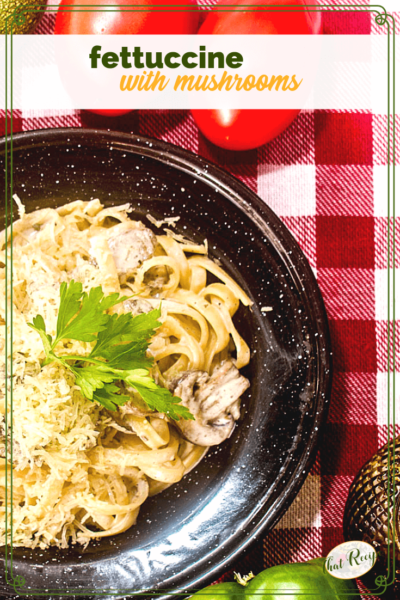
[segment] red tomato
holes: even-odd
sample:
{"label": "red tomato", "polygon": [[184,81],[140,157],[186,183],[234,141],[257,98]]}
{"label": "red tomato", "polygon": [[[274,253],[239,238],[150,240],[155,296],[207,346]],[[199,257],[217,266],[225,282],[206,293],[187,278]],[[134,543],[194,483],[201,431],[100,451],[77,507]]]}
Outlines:
{"label": "red tomato", "polygon": [[[122,8],[115,12],[100,10],[92,12],[66,11],[58,10],[54,34],[193,34],[197,31],[199,16],[195,0],[171,0],[170,3],[173,8],[162,11],[156,11],[157,7],[169,4],[163,0],[102,0],[99,4],[98,0],[87,0],[83,3],[78,0],[62,0],[59,7],[78,6],[100,6],[120,7],[126,5],[130,7],[135,5],[140,6],[140,10],[136,12],[128,8]],[[189,8],[189,10],[179,10],[180,6]],[[148,10],[144,11],[145,6]]]}
{"label": "red tomato", "polygon": [[[231,11],[227,12],[219,12],[211,10],[202,25],[198,33],[203,34],[284,34],[288,35],[303,34],[317,34],[321,32],[321,12],[311,12],[303,6],[308,4],[307,0],[265,0],[261,3],[257,0],[220,0],[216,6],[221,7],[225,6],[242,8],[255,6],[254,12]],[[270,10],[264,10],[263,6],[269,5],[276,7],[282,6],[282,10],[277,12]],[[294,10],[290,11],[286,8],[289,4]]]}
{"label": "red tomato", "polygon": [[[281,110],[208,109],[191,111],[197,125],[206,138],[218,146],[233,150],[244,150],[253,149],[270,141],[288,127],[300,111],[296,110]],[[320,34],[322,29],[320,12],[311,12],[304,7],[307,0],[264,0],[262,4],[275,6],[284,5],[289,5],[297,8],[292,12],[283,10],[279,12],[266,11],[261,8],[254,8],[254,12],[233,11],[229,12],[217,12],[211,11],[206,18],[199,30],[198,34],[276,34],[288,35],[303,34]],[[217,7],[228,6],[252,6],[259,7],[260,3],[256,0],[220,0]]]}
{"label": "red tomato", "polygon": [[105,116],[109,116],[111,117],[124,115],[133,111],[130,109],[85,109],[92,113]]}
{"label": "red tomato", "polygon": [[231,150],[247,150],[256,148],[270,141],[288,127],[300,111],[296,110],[229,109],[198,109],[191,111],[198,127],[205,137],[216,145]]}

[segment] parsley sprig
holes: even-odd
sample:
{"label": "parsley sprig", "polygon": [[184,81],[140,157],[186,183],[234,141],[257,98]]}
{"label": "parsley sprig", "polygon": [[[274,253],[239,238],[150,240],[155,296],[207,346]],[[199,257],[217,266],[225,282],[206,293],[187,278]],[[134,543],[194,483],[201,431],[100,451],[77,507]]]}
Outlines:
{"label": "parsley sprig", "polygon": [[[126,300],[127,296],[120,296],[117,292],[105,297],[101,286],[90,289],[89,293],[83,292],[81,282],[72,281],[68,283],[62,283],[60,289],[60,303],[55,338],[48,334],[43,316],[38,314],[29,325],[41,336],[46,356],[42,367],[54,361],[62,364],[74,374],[76,383],[85,398],[98,402],[108,409],[113,411],[133,398],[122,393],[117,383],[123,382],[134,389],[151,410],[164,413],[175,420],[194,418],[187,408],[181,404],[181,399],[172,395],[168,389],[159,387],[151,377],[149,371],[154,361],[146,355],[149,343],[156,330],[162,324],[158,320],[161,315],[160,308],[133,317],[131,313],[117,314],[107,314],[110,308]],[[88,355],[58,355],[55,350],[58,344],[66,340],[75,340],[85,342],[96,342]]]}

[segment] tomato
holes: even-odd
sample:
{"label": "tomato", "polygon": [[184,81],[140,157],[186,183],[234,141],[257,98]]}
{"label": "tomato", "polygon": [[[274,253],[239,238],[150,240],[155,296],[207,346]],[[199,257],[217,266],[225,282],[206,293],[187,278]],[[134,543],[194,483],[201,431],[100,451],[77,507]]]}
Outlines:
{"label": "tomato", "polygon": [[89,112],[100,115],[112,117],[124,115],[130,112],[132,112],[131,109],[87,109]]}
{"label": "tomato", "polygon": [[[191,111],[197,125],[206,138],[218,146],[233,150],[245,150],[252,149],[267,143],[287,128],[301,110],[295,109],[254,110],[236,109],[197,109]],[[307,34],[320,34],[322,28],[320,12],[311,12],[304,7],[307,0],[264,0],[263,6],[269,5],[273,6],[288,5],[296,7],[293,11],[272,12],[262,8],[254,8],[254,12],[243,12],[239,11],[222,12],[210,11],[199,30],[198,34],[280,34],[284,35]],[[260,3],[256,0],[220,0],[217,7],[234,6],[259,7]]]}
{"label": "tomato", "polygon": [[298,114],[299,110],[291,110],[235,109],[199,109],[191,111],[197,125],[206,138],[216,145],[226,149],[235,150],[247,150],[256,148],[270,141],[288,127]]}
{"label": "tomato", "polygon": [[325,569],[326,558],[317,558],[304,563],[295,563],[280,565],[268,568],[257,575],[246,585],[233,582],[227,582],[209,586],[202,590],[197,592],[192,596],[193,600],[290,600],[323,600],[327,599],[334,600],[343,600],[351,598],[355,600],[361,600],[355,580],[340,579],[332,576]]}
{"label": "tomato", "polygon": [[[157,7],[166,6],[165,0],[104,0],[100,3],[96,0],[86,0],[83,7],[98,6],[99,10],[91,12],[67,11],[59,10],[57,14],[54,34],[193,34],[197,31],[199,16],[195,0],[171,0],[171,9],[157,12]],[[59,8],[71,6],[82,7],[82,3],[78,0],[62,0]],[[100,7],[119,7],[117,11],[101,10]],[[128,8],[124,9],[124,4],[128,7],[135,6],[140,6],[140,10],[136,12]],[[181,10],[179,6],[188,8],[188,10]],[[143,10],[146,6],[147,10]]]}
{"label": "tomato", "polygon": [[[211,10],[202,25],[198,33],[203,34],[280,34],[284,35],[309,34],[317,34],[321,32],[321,12],[311,12],[303,6],[307,4],[307,0],[265,0],[261,3],[257,0],[220,0],[216,7],[236,7],[241,8],[254,6],[254,12],[231,11],[227,12],[219,12]],[[263,9],[269,5],[276,7],[282,6],[282,10],[277,12]],[[289,4],[294,10],[285,9]]]}

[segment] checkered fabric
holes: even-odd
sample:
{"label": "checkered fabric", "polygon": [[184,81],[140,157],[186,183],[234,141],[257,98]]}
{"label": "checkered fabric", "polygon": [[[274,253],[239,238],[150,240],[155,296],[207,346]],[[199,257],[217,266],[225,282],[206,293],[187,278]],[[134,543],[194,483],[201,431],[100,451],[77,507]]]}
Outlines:
{"label": "checkered fabric", "polygon": [[[342,518],[350,484],[360,468],[387,440],[388,323],[387,290],[388,269],[387,166],[387,115],[373,113],[372,109],[365,111],[335,111],[319,110],[302,112],[288,129],[274,141],[257,150],[245,152],[228,152],[215,147],[202,137],[189,113],[184,111],[137,111],[118,118],[102,117],[86,112],[62,113],[14,112],[14,132],[53,127],[94,127],[142,134],[171,142],[198,154],[218,164],[241,180],[261,197],[281,218],[294,235],[314,270],[324,298],[329,319],[334,356],[333,389],[329,416],[317,459],[298,496],[274,530],[268,533],[222,580],[231,579],[233,570],[244,573],[287,562],[303,561],[319,556],[326,556],[332,548],[343,541]],[[384,34],[387,29],[378,25],[368,12],[323,13],[324,34]],[[55,15],[46,15],[36,32],[43,34],[52,33]],[[400,270],[400,251],[389,266]],[[343,0],[323,0],[321,4],[351,4]],[[369,0],[356,0],[356,4],[365,5]],[[400,12],[395,18],[400,29]],[[0,125],[4,132],[4,113]],[[395,125],[400,132],[400,117]],[[399,232],[400,217],[395,221]],[[398,396],[397,409],[399,415],[400,400]]]}

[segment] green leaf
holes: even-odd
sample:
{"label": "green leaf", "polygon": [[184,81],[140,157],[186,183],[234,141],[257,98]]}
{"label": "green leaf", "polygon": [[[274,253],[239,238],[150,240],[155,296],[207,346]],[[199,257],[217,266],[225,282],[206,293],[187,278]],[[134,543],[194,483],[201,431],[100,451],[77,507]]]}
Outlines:
{"label": "green leaf", "polygon": [[41,330],[46,331],[46,328],[44,320],[42,316],[43,315],[38,314],[33,320],[33,326],[32,324],[28,324],[38,330]]}
{"label": "green leaf", "polygon": [[158,308],[150,312],[138,315],[134,317],[129,313],[118,315],[115,314],[111,316],[106,329],[100,331],[97,338],[97,342],[89,357],[101,357],[106,359],[112,361],[122,354],[126,354],[128,350],[121,345],[128,342],[134,342],[137,346],[130,345],[129,353],[136,353],[138,358],[144,358],[148,346],[148,342],[152,337],[157,329],[161,324],[158,319],[162,313]]}
{"label": "green leaf", "polygon": [[132,322],[130,325],[128,335],[137,341],[141,340],[146,341],[150,340],[155,333],[156,329],[161,326],[162,323],[158,320],[161,316],[161,309],[159,308],[146,313],[140,314],[132,318]]}
{"label": "green leaf", "polygon": [[116,348],[114,353],[111,348],[110,351],[104,358],[110,357],[107,364],[112,368],[120,370],[150,369],[153,364],[153,358],[145,356],[148,347],[148,343],[142,342],[139,343],[133,342],[129,344],[122,344]]}
{"label": "green leaf", "polygon": [[[90,289],[89,293],[83,292],[81,283],[72,281],[68,284],[62,283],[60,290],[60,303],[55,341],[47,334],[44,319],[38,314],[29,325],[38,332],[41,337],[47,357],[43,365],[55,361],[60,362],[75,375],[75,382],[86,399],[98,402],[108,409],[113,410],[130,400],[129,396],[121,394],[120,389],[115,383],[123,380],[135,389],[150,409],[163,413],[176,420],[194,418],[186,407],[180,404],[181,399],[172,395],[167,389],[159,387],[149,375],[149,369],[153,362],[146,354],[150,340],[160,325],[161,308],[133,317],[131,313],[108,315],[105,311],[128,298],[117,293],[104,297],[101,286]],[[54,348],[62,339],[72,339],[85,342],[97,341],[89,356],[72,355],[58,356],[54,353]]]}
{"label": "green leaf", "polygon": [[153,381],[143,369],[124,373],[124,381],[133,387],[138,393],[151,410],[155,410],[157,412],[164,413],[171,418],[175,420],[182,418],[186,420],[194,420],[194,416],[190,412],[187,407],[181,405],[182,399],[172,395],[168,389],[160,387]]}
{"label": "green leaf", "polygon": [[[128,313],[119,315],[115,314],[111,316],[107,324],[107,328],[99,332],[96,344],[90,354],[90,357],[98,357],[109,358],[110,352],[110,346],[121,344],[123,340],[123,336],[129,325],[132,315]],[[118,347],[115,351],[119,352]]]}
{"label": "green leaf", "polygon": [[96,334],[105,328],[110,317],[109,315],[103,313],[101,305],[101,301],[104,297],[103,290],[99,286],[90,290],[89,294],[83,293],[79,311],[76,315],[60,332],[57,336],[56,343],[62,339],[74,339],[79,341],[90,342],[96,340]]}
{"label": "green leaf", "polygon": [[64,337],[63,333],[71,319],[77,314],[81,306],[81,300],[83,292],[82,287],[82,283],[73,281],[68,284],[64,282],[60,285],[60,304],[57,321],[56,339],[58,340]]}
{"label": "green leaf", "polygon": [[51,351],[52,347],[52,337],[46,333],[46,328],[44,320],[41,315],[37,315],[33,320],[33,323],[27,323],[30,327],[38,332],[41,337],[45,351],[47,357]]}
{"label": "green leaf", "polygon": [[80,388],[84,396],[92,401],[94,392],[99,389],[103,388],[106,383],[112,383],[116,378],[115,374],[105,369],[100,368],[96,365],[84,366],[76,366],[70,367],[76,378],[75,382]]}
{"label": "green leaf", "polygon": [[105,297],[100,285],[90,289],[89,294],[82,292],[82,284],[72,281],[68,284],[62,283],[60,290],[60,305],[57,323],[57,336],[53,348],[61,339],[74,339],[79,341],[88,342],[96,340],[97,334],[106,328],[111,316],[105,313],[105,311],[128,298],[125,296],[119,296],[118,292]]}
{"label": "green leaf", "polygon": [[120,393],[120,388],[112,384],[105,384],[103,388],[96,390],[93,394],[93,400],[95,400],[101,404],[109,410],[114,411],[120,406],[124,404],[131,399],[129,396]]}
{"label": "green leaf", "polygon": [[129,296],[121,296],[116,292],[104,297],[101,301],[101,308],[104,312],[105,311],[118,304],[123,302],[128,299],[132,297],[133,296],[127,297]]}

